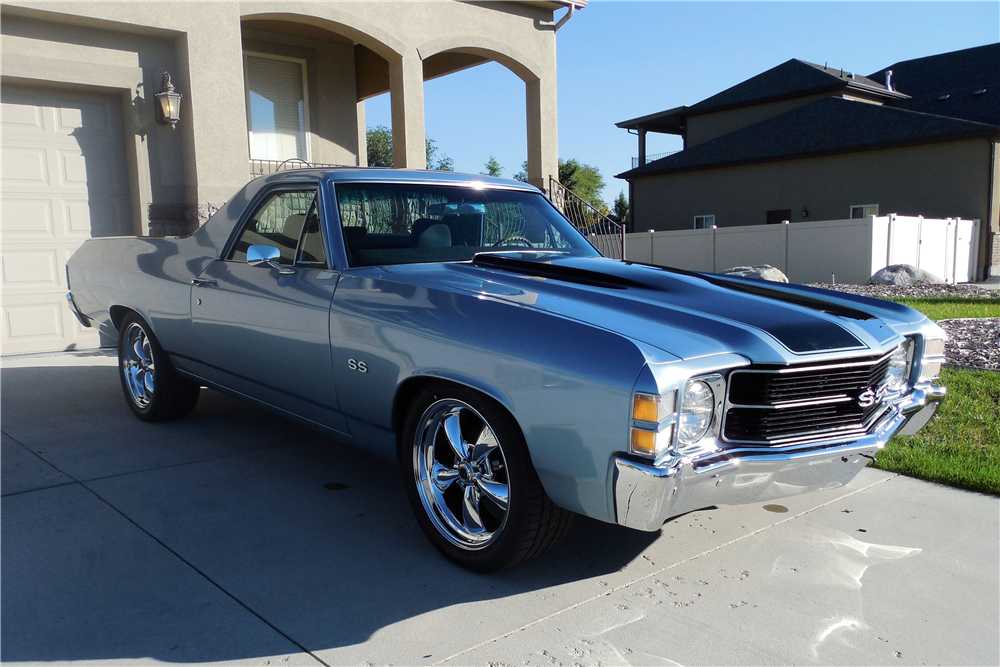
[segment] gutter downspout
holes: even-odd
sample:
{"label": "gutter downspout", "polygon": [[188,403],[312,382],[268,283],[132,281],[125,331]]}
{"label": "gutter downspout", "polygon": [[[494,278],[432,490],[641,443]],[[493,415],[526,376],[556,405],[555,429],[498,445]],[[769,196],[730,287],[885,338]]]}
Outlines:
{"label": "gutter downspout", "polygon": [[554,24],[553,31],[556,32],[567,22],[571,19],[574,14],[576,6],[574,3],[570,2],[568,5],[568,11],[558,22]]}
{"label": "gutter downspout", "polygon": [[[1000,228],[994,229],[994,224],[998,217],[998,207],[1000,207],[1000,192],[998,192],[998,176],[996,172],[997,160],[997,141],[1000,137],[990,137],[991,148],[990,153],[989,180],[989,196],[987,212],[989,219],[984,226],[989,230],[987,234],[986,250],[982,268],[976,266],[976,274],[977,280],[988,280],[993,276],[995,271],[1000,271],[1000,267],[995,267],[992,261],[997,252],[993,245],[1000,242]],[[978,244],[981,251],[983,246],[982,240],[978,240]]]}

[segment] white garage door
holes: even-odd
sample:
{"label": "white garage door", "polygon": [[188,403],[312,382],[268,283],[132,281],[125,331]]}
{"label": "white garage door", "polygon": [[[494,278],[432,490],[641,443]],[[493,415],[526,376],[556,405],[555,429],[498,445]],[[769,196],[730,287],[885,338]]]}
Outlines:
{"label": "white garage door", "polygon": [[0,232],[2,236],[2,354],[93,347],[99,344],[96,330],[81,327],[71,313],[66,302],[65,262],[75,249],[90,236],[132,234],[130,204],[120,99],[112,95],[92,94],[5,84],[0,92],[2,99],[2,151]]}

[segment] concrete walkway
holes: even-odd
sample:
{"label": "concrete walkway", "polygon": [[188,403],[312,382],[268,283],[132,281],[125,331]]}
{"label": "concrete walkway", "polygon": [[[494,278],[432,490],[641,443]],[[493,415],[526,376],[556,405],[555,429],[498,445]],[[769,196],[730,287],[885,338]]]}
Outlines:
{"label": "concrete walkway", "polygon": [[470,574],[443,560],[419,533],[406,500],[398,468],[208,390],[189,419],[162,425],[136,421],[124,403],[113,358],[100,351],[3,359],[0,411],[2,435],[2,661],[13,664],[71,661],[111,664],[181,663],[383,665],[950,664],[1000,664],[1000,500],[867,469],[847,488],[789,499],[768,512],[760,504],[693,513],[650,535],[578,518],[567,540],[539,561],[492,577]]}

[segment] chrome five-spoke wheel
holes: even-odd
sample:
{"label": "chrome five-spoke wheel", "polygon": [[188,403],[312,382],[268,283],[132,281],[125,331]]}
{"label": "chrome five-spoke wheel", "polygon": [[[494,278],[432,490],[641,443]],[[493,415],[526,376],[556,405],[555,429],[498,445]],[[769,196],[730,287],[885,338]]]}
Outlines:
{"label": "chrome five-spoke wheel", "polygon": [[405,477],[407,494],[420,527],[434,547],[459,566],[478,572],[495,572],[536,557],[551,548],[567,532],[573,513],[554,505],[545,492],[534,466],[522,431],[515,417],[504,405],[474,389],[442,380],[424,384],[409,401],[399,443],[400,462],[411,469]]}
{"label": "chrome five-spoke wheel", "polygon": [[154,361],[151,344],[146,333],[138,323],[132,322],[124,333],[123,353],[121,361],[126,385],[130,397],[138,407],[145,407],[149,405],[153,397],[154,389]]}
{"label": "chrome five-spoke wheel", "polygon": [[179,418],[188,414],[196,406],[201,385],[181,377],[175,370],[168,355],[163,349],[146,321],[136,313],[126,313],[120,322],[118,346],[119,374],[124,394],[129,408],[142,421],[159,421]]}
{"label": "chrome five-spoke wheel", "polygon": [[484,549],[495,541],[506,524],[510,500],[507,464],[502,445],[487,420],[469,404],[454,398],[446,398],[430,405],[419,420],[415,435],[413,451],[413,469],[418,493],[427,515],[442,536],[455,546],[467,550]]}

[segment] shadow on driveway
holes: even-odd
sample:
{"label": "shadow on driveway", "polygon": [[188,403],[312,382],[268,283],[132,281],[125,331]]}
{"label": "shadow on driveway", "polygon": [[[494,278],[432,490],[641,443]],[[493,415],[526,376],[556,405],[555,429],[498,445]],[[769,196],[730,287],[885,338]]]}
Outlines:
{"label": "shadow on driveway", "polygon": [[[153,659],[172,662],[216,661],[261,658],[307,650],[317,652],[364,643],[386,627],[408,620],[412,644],[387,651],[404,663],[431,662],[537,618],[564,607],[558,586],[619,571],[659,537],[579,518],[565,541],[543,558],[497,576],[476,575],[451,565],[428,544],[417,526],[405,496],[400,468],[240,402],[207,390],[191,417],[173,423],[145,424],[132,417],[122,396],[114,361],[100,365],[4,368],[2,378],[3,446],[2,569],[3,661]],[[470,619],[460,607],[466,602],[507,600],[490,615]],[[451,623],[441,623],[441,613],[422,623],[423,614],[452,607]],[[553,588],[547,595],[516,596]]]}

